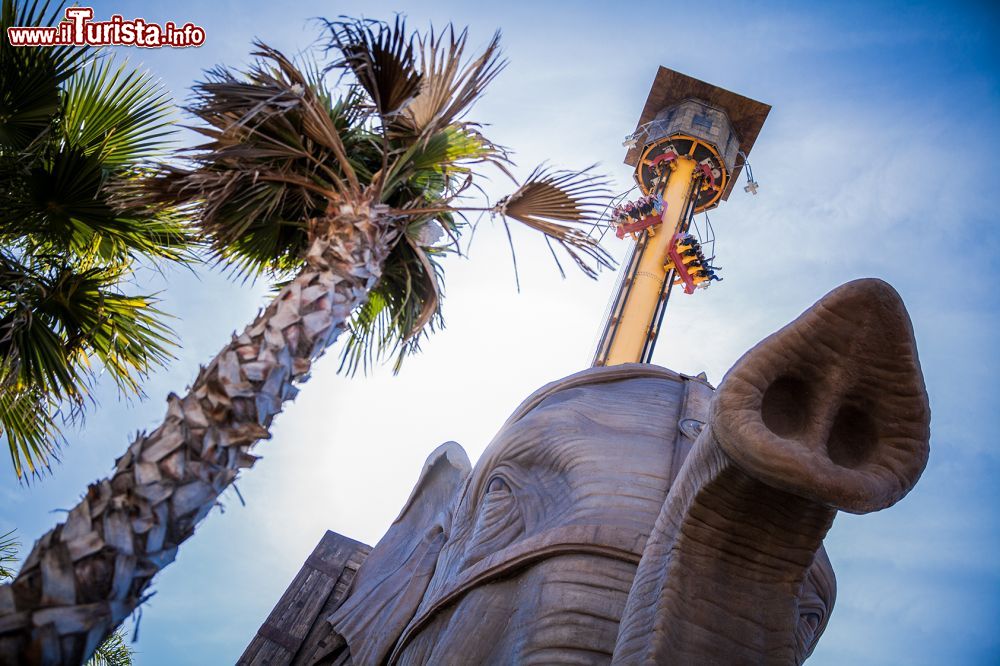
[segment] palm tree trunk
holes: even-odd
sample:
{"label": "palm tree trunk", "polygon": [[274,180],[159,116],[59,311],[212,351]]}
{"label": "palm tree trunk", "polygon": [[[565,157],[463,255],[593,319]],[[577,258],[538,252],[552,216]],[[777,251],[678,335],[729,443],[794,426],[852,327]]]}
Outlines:
{"label": "palm tree trunk", "polygon": [[174,560],[179,545],[191,535],[241,469],[251,467],[257,458],[249,452],[257,441],[268,437],[273,416],[298,392],[294,384],[305,379],[312,363],[339,335],[352,311],[363,302],[376,283],[395,236],[383,209],[341,206],[338,214],[315,222],[306,268],[286,286],[242,334],[234,337],[198,376],[186,397],[169,394],[166,418],[152,433],[140,435],[118,461],[112,476],[90,485],[84,499],[69,513],[67,520],[40,538],[13,583],[0,586],[0,663],[79,664],[145,599],[144,592],[155,574]]}

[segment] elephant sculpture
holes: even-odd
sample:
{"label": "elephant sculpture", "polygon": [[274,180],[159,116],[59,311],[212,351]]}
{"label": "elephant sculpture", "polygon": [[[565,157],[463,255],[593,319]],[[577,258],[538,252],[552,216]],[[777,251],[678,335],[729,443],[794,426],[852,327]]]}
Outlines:
{"label": "elephant sculpture", "polygon": [[897,293],[885,282],[866,278],[840,286],[795,320],[751,349],[729,371],[715,392],[705,380],[642,364],[592,368],[547,385],[528,398],[505,423],[473,469],[461,446],[447,442],[431,454],[404,509],[358,571],[348,598],[328,619],[341,641],[325,663],[384,664],[722,664],[799,664],[810,655],[834,604],[835,580],[822,543],[837,510],[866,514],[901,500],[918,479],[928,459],[929,407],[908,315]]}

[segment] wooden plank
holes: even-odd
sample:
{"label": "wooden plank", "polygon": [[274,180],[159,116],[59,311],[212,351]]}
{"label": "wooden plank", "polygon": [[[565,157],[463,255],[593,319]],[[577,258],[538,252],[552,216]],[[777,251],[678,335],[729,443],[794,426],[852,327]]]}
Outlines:
{"label": "wooden plank", "polygon": [[346,645],[342,638],[334,632],[331,626],[326,620],[346,599],[357,570],[371,550],[366,548],[357,551],[345,565],[337,582],[325,605],[319,613],[311,629],[292,662],[292,666],[313,666],[320,663],[339,664],[342,660],[349,660],[349,654],[346,649]]}
{"label": "wooden plank", "polygon": [[322,612],[334,602],[338,606],[346,596],[355,573],[371,549],[367,545],[331,531],[327,531],[286,590],[237,663],[241,666],[289,666],[316,624],[326,625],[325,619],[328,614]]}

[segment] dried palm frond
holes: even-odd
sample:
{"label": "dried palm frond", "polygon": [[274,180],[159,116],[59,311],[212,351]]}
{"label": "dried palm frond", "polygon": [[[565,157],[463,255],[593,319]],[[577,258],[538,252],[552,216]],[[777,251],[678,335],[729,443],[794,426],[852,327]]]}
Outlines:
{"label": "dried palm frond", "polygon": [[420,48],[420,69],[423,79],[418,96],[406,107],[405,115],[418,133],[428,135],[461,119],[464,114],[483,93],[484,89],[506,65],[506,61],[500,58],[500,31],[496,32],[484,51],[477,57],[463,64],[462,60],[467,40],[467,28],[456,33],[454,26],[449,24],[445,30],[436,35],[432,29],[428,35],[417,38]]}
{"label": "dried palm frond", "polygon": [[332,201],[358,197],[382,162],[382,150],[365,125],[360,89],[351,88],[336,100],[323,83],[323,77],[316,66],[299,67],[280,52],[258,42],[255,63],[246,73],[216,67],[195,88],[195,100],[188,110],[204,123],[196,129],[209,140],[193,150],[191,167],[166,167],[143,183],[146,204],[153,206],[168,202],[197,206],[195,218],[219,260],[246,277],[268,272],[281,279],[300,267],[309,241],[309,220],[323,215]]}
{"label": "dried palm frond", "polygon": [[560,222],[593,225],[598,221],[610,191],[607,179],[592,173],[593,167],[580,171],[551,170],[541,166],[536,168],[515,192],[499,201],[491,210],[495,214],[516,220],[543,233],[550,240],[561,246],[584,273],[594,278],[599,267],[613,268],[614,264],[610,256],[596,240],[580,229],[569,226]]}
{"label": "dried palm frond", "polygon": [[[304,72],[279,51],[259,42],[255,42],[257,60],[248,72],[238,75],[224,68],[211,70],[206,81],[196,85],[196,102],[187,109],[210,126],[199,130],[213,142],[199,148],[203,151],[229,150],[219,156],[205,151],[197,157],[201,163],[223,161],[224,166],[232,167],[248,159],[312,158],[318,177],[328,180],[333,191],[340,193],[347,191],[346,181],[354,192],[359,191],[356,175],[342,139],[338,120],[356,120],[362,117],[354,108],[329,106],[330,95],[318,74],[308,69]],[[338,118],[331,112],[340,110],[345,118]],[[350,95],[345,98],[353,103],[358,100]],[[233,163],[225,164],[226,158],[231,158]]]}
{"label": "dried palm frond", "polygon": [[324,21],[331,34],[328,49],[339,50],[340,58],[331,64],[330,68],[349,69],[371,99],[379,116],[385,120],[402,110],[416,95],[420,88],[421,76],[416,67],[414,55],[414,35],[407,33],[405,20],[397,16],[393,25],[378,21],[349,19],[345,18],[335,21]]}
{"label": "dried palm frond", "polygon": [[[358,195],[361,189],[351,160],[345,149],[340,130],[351,125],[342,123],[338,126],[337,119],[330,111],[332,97],[323,84],[322,75],[317,69],[307,69],[303,73],[282,53],[258,41],[254,43],[259,49],[253,55],[274,61],[286,79],[293,82],[292,91],[300,94],[305,102],[301,107],[303,130],[308,138],[331,150],[338,161],[353,194]],[[340,109],[346,117],[339,120],[354,120],[359,123],[365,116],[357,109],[340,103]],[[352,99],[350,91],[345,98]]]}

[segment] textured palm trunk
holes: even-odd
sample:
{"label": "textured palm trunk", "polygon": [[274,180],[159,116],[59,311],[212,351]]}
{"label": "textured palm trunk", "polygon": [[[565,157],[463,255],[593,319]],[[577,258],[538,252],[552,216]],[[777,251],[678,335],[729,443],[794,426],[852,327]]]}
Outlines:
{"label": "textured palm trunk", "polygon": [[336,340],[352,311],[362,303],[378,280],[394,237],[383,210],[344,207],[332,218],[317,221],[305,268],[239,336],[235,336],[198,376],[187,396],[168,395],[166,419],[154,432],[140,435],[118,461],[112,476],[93,484],[65,521],[39,539],[14,582],[0,587],[0,664],[73,664],[83,662],[126,616],[143,602],[146,588],[156,573],[173,561],[179,545],[189,537],[242,469],[251,467],[257,458],[250,452],[256,442],[269,436],[269,426],[284,402],[297,394],[296,382],[305,380],[313,361]]}

